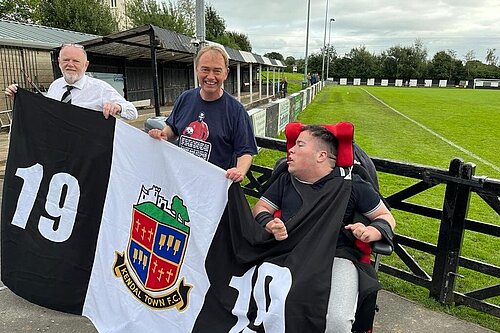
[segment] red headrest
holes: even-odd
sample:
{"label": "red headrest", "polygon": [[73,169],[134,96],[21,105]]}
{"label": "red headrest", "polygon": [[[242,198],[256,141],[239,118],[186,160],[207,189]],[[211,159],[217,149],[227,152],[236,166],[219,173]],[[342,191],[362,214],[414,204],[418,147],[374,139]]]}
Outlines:
{"label": "red headrest", "polygon": [[[354,128],[352,123],[348,122],[338,122],[340,123],[333,124],[321,125],[335,135],[339,144],[336,165],[338,166],[345,167],[352,166],[354,158],[353,151],[353,142]],[[289,151],[294,145],[304,125],[304,124],[297,122],[291,122],[286,125],[285,129],[285,133],[287,144],[287,151]]]}

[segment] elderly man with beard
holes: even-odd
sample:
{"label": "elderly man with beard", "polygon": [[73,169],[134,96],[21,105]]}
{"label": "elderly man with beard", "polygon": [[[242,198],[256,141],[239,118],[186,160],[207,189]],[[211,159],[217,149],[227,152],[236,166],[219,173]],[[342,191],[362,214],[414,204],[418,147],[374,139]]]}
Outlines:
{"label": "elderly man with beard", "polygon": [[[126,119],[136,119],[138,115],[137,110],[133,104],[125,100],[112,86],[105,82],[85,75],[89,62],[83,46],[78,44],[65,44],[61,47],[58,59],[59,67],[63,75],[63,77],[57,79],[50,85],[46,96],[58,100],[78,106],[102,112],[106,120],[110,115],[114,116],[119,115]],[[12,84],[6,88],[5,94],[13,99],[17,91],[17,84]]]}
{"label": "elderly man with beard", "polygon": [[[180,147],[226,170],[226,177],[234,182],[241,182],[249,169],[252,161],[252,156],[257,154],[257,148],[249,117],[243,105],[221,87],[228,76],[229,68],[229,61],[225,50],[219,46],[211,45],[200,49],[195,60],[197,78],[200,86],[183,92],[176,100],[172,112],[166,121],[166,126],[162,129],[153,129],[148,132],[151,137],[171,141],[177,140]],[[194,131],[201,126],[200,121],[203,121],[203,131]]]}

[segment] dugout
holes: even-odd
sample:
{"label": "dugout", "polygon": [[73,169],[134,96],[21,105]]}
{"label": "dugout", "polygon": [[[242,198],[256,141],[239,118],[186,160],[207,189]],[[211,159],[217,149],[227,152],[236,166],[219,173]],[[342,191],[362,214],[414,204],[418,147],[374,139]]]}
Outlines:
{"label": "dugout", "polygon": [[[194,62],[198,47],[191,37],[152,25],[146,25],[139,27],[82,42],[87,53],[90,64],[88,72],[116,74],[122,74],[124,96],[131,101],[149,101],[155,108],[156,115],[160,116],[160,106],[172,105],[179,94],[185,90],[195,87],[197,83],[195,73]],[[286,67],[280,62],[267,62],[261,57],[256,57],[251,53],[224,47],[228,55],[230,71],[227,79],[224,84],[224,89],[239,98],[241,91],[245,91],[246,85],[251,94],[257,78],[257,69],[262,70],[262,66],[280,70]],[[53,69],[56,76],[60,76],[57,59],[59,49],[55,49],[52,56]],[[206,44],[216,44],[207,40]],[[259,98],[263,92],[259,89]]]}

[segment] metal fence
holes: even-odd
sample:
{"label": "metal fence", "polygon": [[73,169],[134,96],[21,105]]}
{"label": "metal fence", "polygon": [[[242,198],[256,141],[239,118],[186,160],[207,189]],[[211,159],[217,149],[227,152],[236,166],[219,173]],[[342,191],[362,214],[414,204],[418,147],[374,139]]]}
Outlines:
{"label": "metal fence", "polygon": [[[0,45],[0,85],[3,89],[12,83],[16,83],[21,87],[32,91],[36,91],[32,85],[36,85],[40,90],[45,91],[53,80],[52,70],[49,51],[19,47]],[[12,101],[4,95],[0,100],[0,111],[12,109]]]}

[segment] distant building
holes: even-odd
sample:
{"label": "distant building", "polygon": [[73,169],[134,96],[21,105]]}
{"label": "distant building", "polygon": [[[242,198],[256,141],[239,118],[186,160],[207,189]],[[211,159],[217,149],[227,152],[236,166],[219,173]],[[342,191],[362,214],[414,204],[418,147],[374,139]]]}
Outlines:
{"label": "distant building", "polygon": [[118,27],[120,32],[121,31],[126,30],[131,28],[132,27],[130,19],[127,17],[126,12],[126,5],[127,7],[126,1],[128,0],[102,0],[105,1],[103,2],[108,4],[111,10],[111,12],[117,20],[119,25]]}

